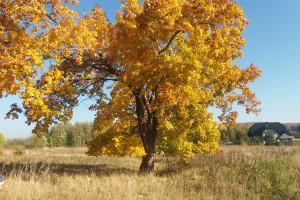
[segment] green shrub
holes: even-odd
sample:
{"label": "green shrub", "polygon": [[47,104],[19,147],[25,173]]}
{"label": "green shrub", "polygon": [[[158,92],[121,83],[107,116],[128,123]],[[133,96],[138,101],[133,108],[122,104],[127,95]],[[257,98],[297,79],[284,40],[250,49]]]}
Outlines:
{"label": "green shrub", "polygon": [[276,143],[276,141],[272,132],[267,131],[264,137],[265,145],[270,146],[274,146]]}

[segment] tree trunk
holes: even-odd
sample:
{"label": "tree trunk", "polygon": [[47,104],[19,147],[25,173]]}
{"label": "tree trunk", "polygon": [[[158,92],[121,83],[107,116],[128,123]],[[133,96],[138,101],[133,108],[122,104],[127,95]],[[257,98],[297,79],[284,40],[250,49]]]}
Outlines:
{"label": "tree trunk", "polygon": [[147,154],[147,155],[143,157],[142,162],[140,166],[139,172],[140,171],[142,173],[149,174],[153,172],[154,170],[154,153],[150,154]]}
{"label": "tree trunk", "polygon": [[157,120],[155,116],[155,111],[152,110],[151,105],[152,97],[148,99],[147,97],[140,94],[140,90],[135,90],[134,94],[136,101],[136,111],[138,122],[138,128],[140,136],[142,140],[143,144],[146,154],[143,158],[142,161],[140,168],[140,172],[143,173],[152,173],[154,169],[154,159],[155,142],[157,131],[157,124],[158,126]]}

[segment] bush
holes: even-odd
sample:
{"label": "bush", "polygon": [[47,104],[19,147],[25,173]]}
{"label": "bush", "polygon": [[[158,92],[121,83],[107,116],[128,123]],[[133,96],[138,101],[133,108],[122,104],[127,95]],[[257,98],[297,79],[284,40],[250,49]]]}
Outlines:
{"label": "bush", "polygon": [[272,132],[267,131],[264,137],[265,145],[268,146],[274,146],[276,143],[276,141]]}
{"label": "bush", "polygon": [[15,151],[13,153],[14,156],[21,156],[25,154],[25,152],[22,148],[18,147],[17,147]]}
{"label": "bush", "polygon": [[250,144],[251,145],[260,145],[261,144],[259,139],[257,137],[253,137],[252,139],[251,137]]}
{"label": "bush", "polygon": [[242,146],[247,146],[247,141],[246,143],[243,139],[240,144]]}

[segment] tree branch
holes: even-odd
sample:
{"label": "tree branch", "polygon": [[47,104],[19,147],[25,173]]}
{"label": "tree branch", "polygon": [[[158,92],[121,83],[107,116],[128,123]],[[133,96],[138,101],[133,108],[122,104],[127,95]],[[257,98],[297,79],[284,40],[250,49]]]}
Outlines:
{"label": "tree branch", "polygon": [[155,98],[156,95],[157,85],[154,90],[153,88],[151,95],[149,99],[149,100],[150,105]]}
{"label": "tree branch", "polygon": [[169,48],[170,45],[175,38],[181,31],[179,30],[177,30],[168,42],[166,46],[161,50],[157,53],[160,54],[162,53]]}
{"label": "tree branch", "polygon": [[152,109],[150,104],[146,96],[144,94],[143,96],[143,102],[146,108],[148,115],[148,116],[152,114]]}

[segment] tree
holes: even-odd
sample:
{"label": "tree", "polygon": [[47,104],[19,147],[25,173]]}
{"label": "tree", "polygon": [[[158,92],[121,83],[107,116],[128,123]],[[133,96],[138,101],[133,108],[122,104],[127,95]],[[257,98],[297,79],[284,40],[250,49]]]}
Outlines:
{"label": "tree", "polygon": [[300,124],[299,126],[298,124],[296,132],[297,131],[299,134],[300,132]]}
{"label": "tree", "polygon": [[0,147],[5,145],[6,144],[6,140],[4,138],[2,133],[0,131]]}
{"label": "tree", "polygon": [[236,133],[234,127],[229,126],[227,129],[229,129],[227,131],[229,139],[231,142],[235,142],[236,140]]}
{"label": "tree", "polygon": [[74,135],[72,133],[67,131],[66,140],[66,145],[69,146],[74,146]]}
{"label": "tree", "polygon": [[276,141],[272,132],[268,131],[267,131],[263,139],[264,139],[266,147],[267,146],[274,146],[276,143]]}
{"label": "tree", "polygon": [[300,139],[300,132],[298,132],[294,134],[293,137],[296,139]]}
{"label": "tree", "polygon": [[85,145],[90,142],[93,138],[92,137],[92,127],[90,123],[86,122],[85,122],[81,124],[83,125],[82,126],[84,134],[84,140],[83,143],[82,141],[83,145]]}
{"label": "tree", "polygon": [[222,130],[221,133],[221,139],[222,141],[227,143],[228,141],[229,143],[229,138],[226,133],[226,131]]}
{"label": "tree", "polygon": [[[142,5],[138,0],[121,0],[121,9],[116,15],[116,23],[110,23],[99,6],[95,6],[92,11],[79,19],[74,11],[70,10],[59,0],[42,1],[29,1],[25,4],[20,0],[13,0],[1,4],[1,15],[6,21],[1,20],[1,33],[4,38],[1,42],[1,70],[0,88],[2,94],[20,94],[28,124],[35,123],[34,133],[45,132],[51,124],[61,121],[66,122],[72,118],[72,112],[83,96],[95,99],[96,103],[89,108],[97,112],[94,122],[94,129],[100,132],[89,144],[89,155],[100,156],[105,154],[122,156],[129,155],[143,157],[140,171],[149,173],[154,169],[153,157],[155,152],[163,151],[168,155],[178,155],[187,162],[197,153],[213,153],[218,152],[219,131],[221,124],[213,121],[213,114],[208,111],[209,106],[221,109],[222,113],[218,118],[225,124],[234,124],[237,114],[230,106],[235,102],[244,106],[247,113],[258,112],[259,102],[247,84],[262,75],[254,65],[244,69],[232,64],[235,59],[242,56],[242,48],[246,43],[240,35],[248,21],[244,18],[242,8],[230,0],[213,0],[209,1],[199,0],[144,0]],[[15,103],[6,117],[14,117],[22,111]],[[52,63],[48,68],[44,66],[46,59]],[[107,85],[111,91],[109,96],[105,93]],[[77,3],[76,1],[66,0],[66,3]],[[16,10],[16,4],[21,10]]]}
{"label": "tree", "polygon": [[235,131],[236,137],[237,142],[244,142],[248,141],[248,139],[247,132],[249,128],[247,126],[241,125],[237,125],[239,126],[235,127]]}
{"label": "tree", "polygon": [[69,146],[75,146],[74,135],[74,128],[72,124],[68,123],[63,126],[65,126],[66,136],[66,145]]}
{"label": "tree", "polygon": [[52,146],[66,146],[67,144],[67,133],[64,124],[60,123],[55,126],[52,127],[49,134],[50,138],[49,138],[50,140],[49,145]]}
{"label": "tree", "polygon": [[29,138],[27,143],[26,146],[30,148],[42,148],[47,146],[47,138],[45,136],[39,137],[36,135],[34,135]]}
{"label": "tree", "polygon": [[249,128],[246,126],[242,124],[238,124],[238,125],[234,127],[232,126],[227,126],[227,128],[226,130],[222,130],[221,139],[222,140],[225,142],[229,142],[228,141],[237,143],[241,143],[247,141],[248,141],[248,139],[247,132]]}

